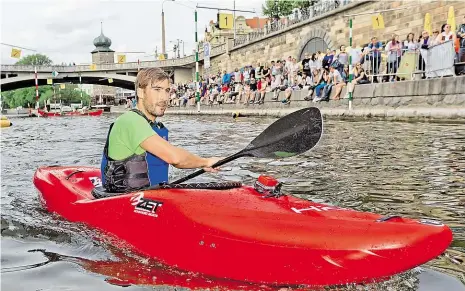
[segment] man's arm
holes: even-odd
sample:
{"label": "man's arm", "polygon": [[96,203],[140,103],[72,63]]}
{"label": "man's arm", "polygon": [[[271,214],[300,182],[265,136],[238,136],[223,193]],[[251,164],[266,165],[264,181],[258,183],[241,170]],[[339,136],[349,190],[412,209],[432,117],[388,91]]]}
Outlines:
{"label": "man's arm", "polygon": [[140,145],[143,149],[158,157],[168,163],[178,168],[203,168],[212,166],[211,159],[202,158],[191,153],[181,148],[173,146],[167,141],[158,135],[154,134],[143,141]]}

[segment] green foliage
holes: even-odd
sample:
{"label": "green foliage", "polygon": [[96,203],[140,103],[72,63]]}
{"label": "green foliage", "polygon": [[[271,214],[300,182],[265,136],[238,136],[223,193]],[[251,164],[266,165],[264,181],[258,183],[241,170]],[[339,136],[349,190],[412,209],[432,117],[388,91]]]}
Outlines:
{"label": "green foliage", "polygon": [[308,14],[311,7],[321,1],[317,0],[266,0],[265,5],[262,5],[263,14],[271,18],[277,19],[288,16],[292,13],[292,10],[296,8],[300,10],[304,14]]}
{"label": "green foliage", "polygon": [[280,19],[281,17],[285,17],[291,14],[292,13],[292,9],[294,8],[297,1],[293,0],[266,0],[265,5],[262,5],[263,14],[268,17],[276,19]]}
{"label": "green foliage", "polygon": [[19,65],[36,65],[40,66],[43,65],[45,66],[52,65],[52,60],[45,55],[39,54],[32,54],[34,55],[29,55],[20,59],[19,61],[14,64]]}
{"label": "green foliage", "polygon": [[[70,103],[80,103],[81,99],[82,99],[84,104],[89,105],[91,98],[84,92],[82,92],[82,98],[80,90],[74,90],[78,86],[73,84],[66,84],[66,89],[59,89],[59,84],[55,84],[55,95],[52,85],[39,86],[39,102],[43,105],[45,101],[49,99],[52,103],[62,101],[66,106]],[[26,108],[35,106],[36,98],[36,94],[35,87],[30,87],[28,88],[23,88],[10,91],[2,92],[2,105],[6,108],[15,108],[19,106]],[[38,54],[33,54],[25,57],[16,62],[16,65],[52,65],[53,62],[46,55]]]}
{"label": "green foliage", "polygon": [[[39,101],[42,105],[48,98],[53,103],[58,102],[61,100],[65,105],[69,105],[71,103],[80,103],[81,99],[86,106],[90,104],[91,97],[84,92],[82,92],[82,99],[81,96],[81,92],[72,88],[59,89],[59,85],[55,85],[55,95],[54,93],[52,85],[47,85],[45,86],[39,86]],[[30,106],[34,108],[36,100],[36,96],[35,87],[30,87],[4,92],[2,92],[2,98],[5,107],[11,108],[15,108],[19,106],[26,107]]]}

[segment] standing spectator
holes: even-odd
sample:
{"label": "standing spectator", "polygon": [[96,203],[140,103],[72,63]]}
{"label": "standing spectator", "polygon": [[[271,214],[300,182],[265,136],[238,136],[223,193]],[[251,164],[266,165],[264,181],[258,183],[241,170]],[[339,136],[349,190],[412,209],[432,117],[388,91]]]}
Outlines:
{"label": "standing spectator", "polygon": [[[386,73],[388,74],[385,79],[385,80],[389,81],[393,81],[397,78],[396,77],[395,75],[399,66],[400,60],[402,53],[402,45],[398,40],[398,35],[393,33],[391,41],[389,41],[386,45],[385,49],[388,53],[387,58],[387,66]],[[390,77],[389,74],[393,74]]]}
{"label": "standing spectator", "polygon": [[[424,49],[428,49],[431,44],[432,40],[430,37],[428,32],[427,31],[423,31],[418,44],[419,48]],[[425,79],[426,78],[425,73],[425,69],[426,65],[421,53],[420,52],[419,59],[419,64],[418,64],[420,72],[421,71],[423,71],[422,78],[423,79]]]}
{"label": "standing spectator", "polygon": [[371,70],[373,75],[373,82],[374,82],[378,83],[378,79],[377,76],[379,72],[379,68],[381,63],[381,54],[382,44],[377,39],[377,37],[371,37],[371,42],[368,46],[369,54],[369,58],[371,66]]}
{"label": "standing spectator", "polygon": [[412,33],[412,32],[408,34],[406,39],[404,42],[404,54],[407,50],[409,52],[413,52],[417,50],[417,43],[415,43],[414,36],[415,38],[414,33]]}
{"label": "standing spectator", "polygon": [[[457,32],[457,37],[459,40],[459,45],[460,47],[458,57],[458,62],[460,62],[465,63],[465,15],[463,19],[464,20],[462,24],[459,25]],[[458,74],[465,74],[465,65],[463,65],[462,64],[461,69]]]}
{"label": "standing spectator", "polygon": [[444,43],[446,41],[453,40],[453,43],[455,43],[456,35],[455,33],[451,31],[451,26],[448,24],[444,24],[441,29],[442,31],[437,37],[436,41],[440,44]]}

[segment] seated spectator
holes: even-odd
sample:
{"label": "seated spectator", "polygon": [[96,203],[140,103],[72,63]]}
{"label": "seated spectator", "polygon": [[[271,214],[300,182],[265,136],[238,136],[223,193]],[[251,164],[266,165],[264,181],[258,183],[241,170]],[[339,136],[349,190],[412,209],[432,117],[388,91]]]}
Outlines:
{"label": "seated spectator", "polygon": [[272,98],[272,100],[277,100],[279,99],[279,95],[281,91],[285,91],[289,86],[287,85],[289,84],[287,79],[283,79],[280,83],[278,78],[276,78],[276,83],[277,87]]}
{"label": "seated spectator", "polygon": [[322,91],[329,81],[329,73],[324,69],[322,69],[316,83],[317,85],[315,88],[315,97],[313,100],[313,102],[318,102],[322,100]]}
{"label": "seated spectator", "polygon": [[264,102],[265,95],[268,90],[268,83],[265,78],[264,76],[263,78],[262,76],[260,84],[261,83],[259,91],[259,95],[258,104],[263,104]]}
{"label": "seated spectator", "polygon": [[348,83],[347,88],[347,92],[345,98],[349,98],[349,93],[353,93],[356,84],[365,84],[370,83],[367,76],[360,63],[359,64],[358,62],[353,70],[354,78],[351,83]]}

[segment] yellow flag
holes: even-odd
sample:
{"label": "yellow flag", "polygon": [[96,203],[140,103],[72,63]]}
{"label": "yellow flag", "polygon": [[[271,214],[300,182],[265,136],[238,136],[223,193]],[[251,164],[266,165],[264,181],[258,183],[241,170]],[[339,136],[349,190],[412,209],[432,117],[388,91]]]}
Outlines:
{"label": "yellow flag", "polygon": [[91,64],[90,67],[91,70],[96,70],[97,68],[96,64]]}
{"label": "yellow flag", "polygon": [[384,24],[384,20],[382,15],[380,14],[376,15],[373,15],[372,18],[372,25],[374,30],[380,29],[384,29],[385,28]]}
{"label": "yellow flag", "polygon": [[161,60],[165,60],[165,55],[163,54],[159,54],[158,59]]}
{"label": "yellow flag", "polygon": [[426,13],[425,16],[424,26],[424,30],[428,32],[431,37],[432,35],[432,22],[431,15],[430,13]]}
{"label": "yellow flag", "polygon": [[126,62],[126,55],[117,55],[117,62],[121,64]]}
{"label": "yellow flag", "polygon": [[450,31],[454,32],[455,34],[456,29],[456,25],[455,16],[454,7],[452,6],[449,7],[447,23],[448,24],[451,26]]}
{"label": "yellow flag", "polygon": [[65,89],[65,84],[60,84],[60,88],[62,89]]}
{"label": "yellow flag", "polygon": [[53,79],[47,79],[47,83],[48,85],[52,85],[53,83]]}
{"label": "yellow flag", "polygon": [[16,58],[19,59],[21,56],[21,50],[19,49],[12,48],[11,55],[12,58]]}
{"label": "yellow flag", "polygon": [[113,83],[113,79],[111,78],[109,78],[108,81],[109,83]]}
{"label": "yellow flag", "polygon": [[234,25],[234,21],[233,14],[219,13],[218,16],[219,28],[222,29],[232,29]]}

